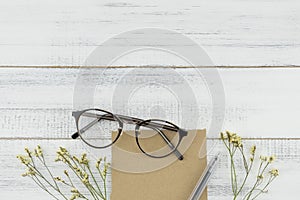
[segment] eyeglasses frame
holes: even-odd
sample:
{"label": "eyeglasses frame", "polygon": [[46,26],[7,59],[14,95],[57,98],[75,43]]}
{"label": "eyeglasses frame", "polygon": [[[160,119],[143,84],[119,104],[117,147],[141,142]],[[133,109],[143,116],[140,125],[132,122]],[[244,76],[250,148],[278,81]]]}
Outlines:
{"label": "eyeglasses frame", "polygon": [[[96,108],[92,108],[86,109],[80,111],[76,111],[72,112],[72,115],[75,119],[76,127],[78,132],[73,133],[71,137],[76,140],[79,136],[88,146],[98,149],[103,149],[108,147],[114,144],[118,140],[122,133],[123,129],[123,123],[131,124],[135,124],[135,132],[136,142],[140,150],[146,155],[153,158],[163,158],[168,156],[173,153],[176,155],[179,160],[183,160],[183,156],[177,149],[181,142],[183,137],[187,136],[187,131],[178,127],[178,126],[170,122],[164,120],[158,119],[151,119],[145,120],[133,117],[126,116],[117,114],[116,115],[108,111]],[[102,119],[117,121],[119,125],[118,130],[117,137],[108,145],[101,147],[93,145],[87,142],[82,136],[82,134]],[[157,131],[162,137],[167,144],[171,148],[171,152],[165,155],[161,156],[155,156],[148,153],[142,148],[139,142],[138,137],[139,133],[139,129],[141,126],[148,127]],[[96,119],[84,127],[79,130],[79,120],[82,114],[83,114],[91,110],[107,113],[98,117],[100,119]],[[178,132],[179,136],[178,144],[175,147],[162,131],[157,128],[162,128],[168,130]],[[151,121],[156,121],[163,122],[169,125],[164,125],[157,123]]]}

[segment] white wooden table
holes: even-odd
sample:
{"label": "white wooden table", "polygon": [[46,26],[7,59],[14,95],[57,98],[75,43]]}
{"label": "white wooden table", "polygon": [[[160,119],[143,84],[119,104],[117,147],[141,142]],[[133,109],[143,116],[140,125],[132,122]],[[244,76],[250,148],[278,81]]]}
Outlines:
{"label": "white wooden table", "polygon": [[[98,1],[40,1],[36,0],[24,1],[19,0],[7,1],[1,0],[0,5],[0,92],[1,96],[0,101],[0,156],[0,187],[1,199],[50,199],[29,180],[19,177],[23,171],[15,157],[26,146],[33,147],[37,144],[41,144],[48,154],[53,154],[59,145],[63,145],[79,153],[85,148],[80,141],[73,141],[68,138],[75,129],[74,122],[70,114],[73,109],[73,91],[78,70],[69,66],[80,66],[95,47],[114,35],[124,31],[146,27],[166,28],[184,34],[203,46],[213,61],[219,68],[219,72],[223,81],[226,99],[225,119],[223,129],[235,131],[242,135],[249,144],[256,143],[263,153],[277,155],[278,159],[274,165],[280,169],[280,176],[263,199],[284,199],[288,193],[288,199],[298,199],[298,189],[300,185],[300,145],[299,141],[300,87],[300,56],[300,16],[299,12],[300,2],[296,0],[282,1],[253,1],[245,2],[240,0],[172,2],[162,1],[143,2],[134,1],[120,2]],[[161,55],[154,51],[131,53],[112,64],[118,66],[135,66],[148,65],[179,66],[185,63],[169,55]],[[223,156],[209,187],[209,199],[230,199],[228,161]],[[114,68],[107,71],[106,83],[96,88],[100,91],[110,91],[118,77],[131,68]],[[181,73],[191,77],[191,83],[195,88],[199,84],[188,69],[176,69],[174,71],[185,70]],[[204,101],[201,108],[204,117],[210,111],[209,103]],[[172,117],[174,106],[165,107],[167,116]],[[103,99],[98,106],[108,107],[110,99]],[[198,124],[198,128],[204,128],[208,125],[205,120]],[[207,144],[215,143],[215,137],[211,136]],[[223,145],[219,144],[211,154],[221,149]],[[169,84],[174,83],[174,78],[169,77]],[[147,105],[139,107],[141,112]],[[122,108],[117,106],[118,111],[122,112]],[[62,66],[55,69],[51,66]]]}

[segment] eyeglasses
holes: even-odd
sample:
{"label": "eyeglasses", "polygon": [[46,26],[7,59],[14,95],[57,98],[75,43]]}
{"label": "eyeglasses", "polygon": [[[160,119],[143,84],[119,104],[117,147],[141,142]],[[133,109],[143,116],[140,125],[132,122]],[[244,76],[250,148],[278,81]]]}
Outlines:
{"label": "eyeglasses", "polygon": [[[72,112],[72,115],[75,119],[77,130],[72,136],[73,139],[80,137],[86,144],[94,148],[101,149],[109,147],[118,140],[122,132],[124,123],[135,125],[135,134],[136,142],[139,148],[144,154],[153,158],[162,158],[168,156],[173,153],[176,155],[179,160],[183,160],[183,156],[177,149],[184,136],[187,136],[187,131],[170,122],[158,119],[150,119],[146,120],[112,113],[101,109],[84,109],[86,110]],[[112,130],[116,130],[117,134],[111,134]]]}

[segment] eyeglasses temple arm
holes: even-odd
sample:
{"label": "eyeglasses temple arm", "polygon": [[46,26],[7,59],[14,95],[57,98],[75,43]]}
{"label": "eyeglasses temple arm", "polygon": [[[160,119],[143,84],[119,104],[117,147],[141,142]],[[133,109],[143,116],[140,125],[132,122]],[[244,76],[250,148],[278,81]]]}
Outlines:
{"label": "eyeglasses temple arm", "polygon": [[167,144],[171,149],[175,149],[173,153],[174,153],[179,160],[183,160],[184,157],[183,156],[177,149],[174,148],[176,148],[166,136],[162,131],[154,127],[151,127],[154,129],[158,132]]}
{"label": "eyeglasses temple arm", "polygon": [[[80,130],[80,133],[83,133],[96,124],[99,120],[100,119],[96,119],[94,120],[88,124]],[[74,135],[73,133],[71,137],[74,139],[75,139],[79,137],[79,135],[78,131],[74,133]]]}
{"label": "eyeglasses temple arm", "polygon": [[[114,120],[113,119],[113,118],[106,115],[108,114],[102,115],[97,115],[93,114],[89,115],[89,113],[86,113],[82,115],[93,117],[94,117],[98,118],[94,120],[85,126],[81,129],[80,128],[80,133],[83,133],[93,126],[99,121],[102,119]],[[79,137],[79,133],[78,131],[76,132],[71,135],[72,139],[77,139]]]}

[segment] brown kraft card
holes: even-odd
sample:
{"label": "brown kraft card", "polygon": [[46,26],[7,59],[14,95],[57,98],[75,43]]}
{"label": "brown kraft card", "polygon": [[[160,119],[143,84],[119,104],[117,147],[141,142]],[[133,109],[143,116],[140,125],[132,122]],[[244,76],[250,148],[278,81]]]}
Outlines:
{"label": "brown kraft card", "polygon": [[[172,154],[165,158],[152,158],[143,154],[136,144],[136,140],[133,131],[124,132],[120,137],[112,149],[112,187],[111,200],[184,200],[188,199],[195,186],[202,174],[207,164],[206,155],[206,130],[190,130],[187,135],[181,142],[178,149],[184,156],[184,160],[178,160],[174,154]],[[207,192],[206,189],[199,200],[207,200]],[[159,142],[155,142],[155,137],[150,145],[159,145]]]}

